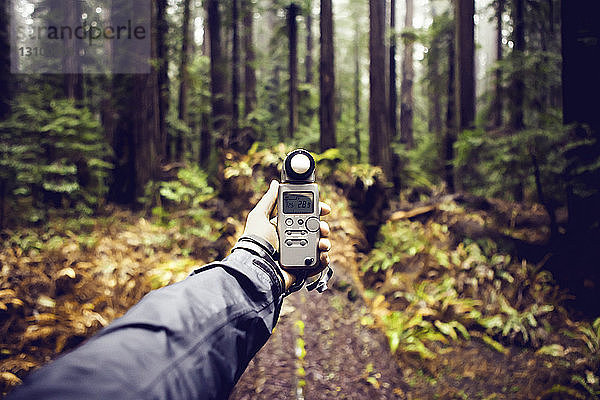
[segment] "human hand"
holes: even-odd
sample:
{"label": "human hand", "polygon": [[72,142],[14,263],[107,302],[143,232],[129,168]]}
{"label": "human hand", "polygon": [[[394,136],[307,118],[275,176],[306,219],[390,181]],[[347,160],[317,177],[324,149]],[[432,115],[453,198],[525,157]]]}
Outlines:
{"label": "human hand", "polygon": [[[244,235],[255,235],[267,240],[277,250],[279,243],[275,219],[270,218],[276,205],[279,186],[279,182],[273,179],[268,190],[259,201],[256,206],[252,209],[248,215],[244,231]],[[319,273],[328,266],[330,261],[328,253],[331,247],[331,243],[328,237],[330,233],[329,225],[324,221],[320,221],[320,238],[318,247],[320,252],[320,264],[319,268],[311,272],[311,276]],[[286,289],[292,285],[295,279],[293,275],[282,269],[285,280]],[[322,217],[332,212],[330,206],[320,201],[320,211]]]}

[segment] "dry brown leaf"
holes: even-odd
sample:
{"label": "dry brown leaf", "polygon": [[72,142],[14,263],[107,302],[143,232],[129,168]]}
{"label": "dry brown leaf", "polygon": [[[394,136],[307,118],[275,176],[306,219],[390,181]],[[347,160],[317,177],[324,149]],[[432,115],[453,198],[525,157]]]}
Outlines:
{"label": "dry brown leaf", "polygon": [[10,289],[3,289],[5,290],[0,290],[0,298],[13,297],[17,296],[16,295],[16,293],[14,290]]}
{"label": "dry brown leaf", "polygon": [[56,321],[57,317],[55,314],[49,313],[40,313],[42,314],[37,314],[27,318],[26,321],[31,322],[36,321],[41,323],[48,322],[52,322]]}
{"label": "dry brown leaf", "polygon": [[41,327],[37,325],[30,325],[24,333],[23,338],[24,342],[29,342],[41,339],[45,339],[53,335],[56,331],[55,327]]}
{"label": "dry brown leaf", "polygon": [[71,278],[74,279],[76,278],[76,272],[72,269],[74,268],[67,267],[69,268],[64,268],[59,271],[56,275],[57,279],[58,277],[67,276]]}
{"label": "dry brown leaf", "polygon": [[0,372],[0,379],[12,386],[21,384],[22,383],[21,379],[17,377],[17,376],[10,372]]}

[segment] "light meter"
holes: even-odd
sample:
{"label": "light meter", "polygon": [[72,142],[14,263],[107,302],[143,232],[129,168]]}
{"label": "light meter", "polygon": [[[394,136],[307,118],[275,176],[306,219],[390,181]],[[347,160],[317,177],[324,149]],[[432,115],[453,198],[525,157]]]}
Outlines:
{"label": "light meter", "polygon": [[279,237],[280,264],[285,269],[291,270],[312,269],[319,265],[318,243],[320,236],[320,214],[318,186],[315,182],[315,161],[308,151],[302,149],[298,149],[289,153],[285,158],[281,174],[277,204],[278,213],[277,226]]}

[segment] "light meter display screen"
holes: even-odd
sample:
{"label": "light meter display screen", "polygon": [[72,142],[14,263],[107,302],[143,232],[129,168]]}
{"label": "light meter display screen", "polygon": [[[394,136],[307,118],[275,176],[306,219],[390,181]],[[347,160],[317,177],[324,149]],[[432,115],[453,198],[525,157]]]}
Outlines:
{"label": "light meter display screen", "polygon": [[308,214],[313,213],[313,194],[309,192],[303,193],[283,192],[283,213],[290,214]]}

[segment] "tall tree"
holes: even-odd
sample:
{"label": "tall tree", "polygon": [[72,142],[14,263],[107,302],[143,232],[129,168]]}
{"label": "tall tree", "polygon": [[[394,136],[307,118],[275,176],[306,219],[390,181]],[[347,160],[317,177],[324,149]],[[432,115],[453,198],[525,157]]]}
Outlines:
{"label": "tall tree", "polygon": [[[82,65],[80,59],[80,52],[81,48],[79,40],[73,37],[65,36],[63,40],[65,48],[63,59],[64,83],[64,91],[65,97],[75,100],[83,100],[83,84]],[[64,20],[65,26],[73,27],[81,25],[81,3],[78,1],[74,1],[71,6],[64,7]]]}
{"label": "tall tree", "polygon": [[335,106],[335,86],[334,63],[333,21],[332,4],[331,0],[321,0],[320,31],[320,106],[319,114],[320,126],[320,150],[323,152],[328,149],[336,147],[336,129]]}
{"label": "tall tree", "polygon": [[[577,247],[576,251],[569,253],[569,265],[589,265],[588,273],[594,272],[598,276],[597,261],[598,244],[600,242],[600,170],[598,163],[600,156],[600,114],[596,101],[589,100],[596,98],[600,90],[600,26],[597,22],[598,6],[597,2],[588,2],[584,0],[561,0],[562,28],[562,41],[563,119],[564,123],[572,126],[570,137],[573,148],[566,153],[568,164],[566,171],[568,187],[568,223],[567,232],[573,244]],[[576,254],[582,249],[590,257],[584,264],[571,261],[571,255]]]}
{"label": "tall tree", "polygon": [[[438,94],[442,92],[440,70],[441,48],[440,47],[441,35],[439,32],[432,37],[427,55],[428,75],[427,81],[429,106],[428,119],[428,130],[441,136],[443,131],[442,124],[442,97]],[[430,0],[432,23],[437,25],[438,17],[435,5],[435,0]]]}
{"label": "tall tree", "polygon": [[504,4],[505,0],[496,0],[495,7],[496,5],[496,28],[497,32],[496,43],[496,59],[497,65],[495,71],[495,91],[492,106],[492,110],[493,126],[498,128],[502,126],[503,122],[503,99],[502,76],[502,71],[500,64],[503,58],[503,36],[502,32],[503,28],[503,14],[505,5]]}
{"label": "tall tree", "polygon": [[306,44],[305,67],[305,82],[308,84],[312,84],[313,80],[313,54],[312,56],[313,48],[312,19],[312,0],[306,0],[306,20],[305,18],[306,26]]}
{"label": "tall tree", "polygon": [[297,17],[300,8],[293,2],[287,7],[287,27],[289,50],[289,58],[288,62],[289,72],[288,103],[289,112],[288,131],[288,137],[293,138],[298,126],[298,57],[297,48],[298,40]]}
{"label": "tall tree", "polygon": [[239,68],[240,60],[239,22],[239,0],[232,0],[232,70],[231,74],[232,80],[232,85],[231,89],[232,97],[231,105],[232,109],[231,114],[231,138],[233,139],[237,137],[239,125],[239,94],[240,72]]}
{"label": "tall tree", "polygon": [[474,0],[456,0],[456,51],[457,71],[458,108],[459,114],[458,125],[461,130],[470,129],[474,126],[475,118],[475,53],[474,30],[474,18],[475,4]]}
{"label": "tall tree", "polygon": [[[144,196],[147,183],[157,178],[159,167],[159,154],[157,150],[157,145],[160,132],[160,112],[159,108],[160,98],[158,79],[158,65],[152,65],[148,74],[135,74],[131,75],[115,74],[114,79],[114,89],[113,94],[117,99],[115,110],[118,114],[117,123],[113,140],[113,146],[115,153],[115,161],[114,178],[109,195],[112,200],[124,204],[137,205],[140,198]],[[151,59],[156,59],[158,54],[156,34],[151,34]],[[153,3],[151,12],[153,33],[156,31],[158,11],[156,3]]]}
{"label": "tall tree", "polygon": [[[13,87],[10,72],[10,52],[9,29],[9,12],[10,1],[5,1],[0,6],[0,122],[9,116],[11,109],[10,103],[12,99],[12,91]],[[5,224],[6,206],[5,201],[8,190],[7,180],[0,173],[0,229],[4,228]]]}
{"label": "tall tree", "polygon": [[[524,106],[525,86],[523,77],[525,58],[525,0],[512,0],[512,14],[514,27],[513,30],[513,40],[514,46],[512,54],[513,62],[513,73],[511,79],[510,112],[510,125],[512,132],[517,132],[525,129],[524,114]],[[518,179],[513,188],[513,196],[515,201],[520,202],[524,200],[524,186],[522,180]]]}
{"label": "tall tree", "polygon": [[157,26],[156,39],[158,66],[158,82],[160,94],[159,105],[159,125],[160,131],[157,152],[162,160],[166,160],[169,156],[167,153],[167,126],[166,122],[169,106],[169,83],[168,70],[169,66],[168,55],[168,49],[166,36],[169,29],[167,18],[167,0],[157,0]]}
{"label": "tall tree", "polygon": [[456,131],[457,127],[456,120],[457,113],[456,106],[456,75],[455,70],[456,66],[455,45],[455,36],[454,27],[452,27],[447,38],[448,48],[448,81],[447,104],[446,122],[444,140],[444,178],[448,193],[454,193],[455,189],[454,160],[454,144],[456,140]]}
{"label": "tall tree", "polygon": [[396,62],[396,0],[390,0],[390,35],[389,58],[389,114],[390,118],[389,122],[390,130],[390,135],[394,140],[397,136],[397,85]]}
{"label": "tall tree", "polygon": [[[203,110],[201,118],[200,147],[199,156],[199,162],[201,167],[206,168],[208,167],[212,151],[212,141],[213,139],[210,112],[206,110]],[[210,58],[210,35],[207,18],[208,10],[208,1],[203,1],[203,8],[205,21],[202,25],[203,32],[202,55]]]}
{"label": "tall tree", "polygon": [[[131,132],[133,137],[134,154],[133,159],[135,174],[133,197],[130,201],[134,203],[138,201],[145,193],[146,184],[150,181],[156,178],[158,170],[158,159],[155,145],[160,126],[159,121],[159,99],[158,82],[156,70],[152,67],[152,72],[147,76],[136,74],[133,79],[133,88],[131,102],[131,107],[135,110],[131,116],[132,120]],[[157,54],[153,51],[153,55]]]}
{"label": "tall tree", "polygon": [[217,136],[216,144],[220,147],[224,145],[228,144],[225,135],[225,130],[227,110],[225,95],[226,77],[226,65],[222,50],[221,35],[221,18],[218,0],[207,0],[207,17],[209,29],[210,51],[210,57],[211,97],[213,126],[214,132]]}
{"label": "tall tree", "polygon": [[369,97],[369,160],[371,164],[380,166],[388,177],[392,178],[392,157],[390,143],[388,111],[388,106],[386,96],[386,73],[385,68],[386,62],[385,39],[385,0],[369,0],[369,52],[370,56],[369,77],[370,92]]}
{"label": "tall tree", "polygon": [[525,93],[525,87],[522,75],[523,74],[525,50],[525,0],[513,0],[512,3],[513,8],[512,13],[514,27],[513,28],[513,40],[514,46],[512,55],[515,65],[513,75],[511,78],[511,102],[510,125],[515,132],[521,130],[525,127],[524,120],[523,100]]}
{"label": "tall tree", "polygon": [[9,18],[8,9],[10,2],[5,0],[0,7],[0,121],[4,120],[10,113],[10,102],[12,99],[12,81],[10,73],[10,54],[9,27]]}
{"label": "tall tree", "polygon": [[354,60],[354,67],[355,65],[354,74],[354,131],[355,141],[356,161],[360,164],[362,156],[361,151],[360,128],[360,106],[361,94],[360,90],[361,78],[360,51],[360,26],[357,17],[355,21]]}
{"label": "tall tree", "polygon": [[[188,94],[190,82],[188,68],[191,49],[191,31],[190,27],[191,13],[191,0],[184,0],[183,9],[181,56],[179,68],[179,75],[180,81],[178,103],[178,118],[185,123],[189,123],[188,112]],[[175,159],[179,161],[183,160],[184,146],[185,141],[181,131],[176,140]]]}
{"label": "tall tree", "polygon": [[253,29],[254,13],[252,0],[242,0],[243,26],[243,37],[242,39],[244,51],[244,114],[246,117],[255,110],[257,101],[256,86],[257,84],[255,66],[255,53],[253,41]]}
{"label": "tall tree", "polygon": [[404,27],[403,41],[404,47],[402,66],[401,99],[401,107],[400,126],[401,142],[405,144],[408,149],[414,148],[413,121],[413,110],[414,106],[413,95],[414,66],[413,55],[413,51],[414,33],[412,33],[413,23],[414,5],[413,0],[406,0],[405,26]]}

